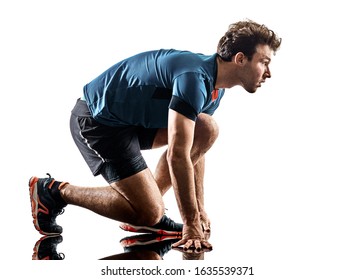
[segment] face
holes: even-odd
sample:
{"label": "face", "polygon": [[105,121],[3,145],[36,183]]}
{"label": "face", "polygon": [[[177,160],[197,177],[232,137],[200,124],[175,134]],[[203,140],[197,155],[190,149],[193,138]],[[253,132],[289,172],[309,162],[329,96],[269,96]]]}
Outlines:
{"label": "face", "polygon": [[271,77],[271,73],[269,67],[271,60],[272,55],[273,57],[273,52],[268,45],[260,45],[256,47],[256,52],[253,56],[251,61],[246,58],[242,69],[241,80],[241,84],[244,88],[244,89],[250,93],[254,93],[266,80],[266,79]]}

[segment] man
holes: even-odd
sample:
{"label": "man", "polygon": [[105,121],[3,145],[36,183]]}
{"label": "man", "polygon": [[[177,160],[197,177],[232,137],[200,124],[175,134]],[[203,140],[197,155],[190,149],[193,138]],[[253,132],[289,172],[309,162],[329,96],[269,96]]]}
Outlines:
{"label": "man", "polygon": [[[216,54],[209,56],[184,51],[170,50],[161,50],[142,53],[124,60],[114,65],[84,87],[84,94],[73,109],[70,123],[72,135],[79,149],[94,175],[101,174],[110,185],[103,187],[81,187],[47,178],[32,177],[29,182],[33,217],[36,229],[43,234],[61,234],[62,228],[54,221],[67,204],[77,205],[91,210],[101,215],[123,222],[121,228],[132,231],[153,231],[164,234],[174,234],[182,231],[182,239],[173,245],[182,247],[186,250],[192,248],[199,250],[203,248],[211,249],[212,245],[205,239],[204,232],[210,231],[210,222],[204,208],[203,195],[204,155],[212,146],[218,135],[218,128],[212,116],[224,94],[224,89],[239,85],[249,92],[254,93],[271,75],[269,65],[273,56],[281,44],[281,39],[266,27],[249,20],[231,24],[228,30],[220,40]],[[172,185],[184,226],[177,224],[165,216],[162,197]],[[140,150],[160,147],[167,144],[167,150],[162,156],[153,175],[147,167]]]}

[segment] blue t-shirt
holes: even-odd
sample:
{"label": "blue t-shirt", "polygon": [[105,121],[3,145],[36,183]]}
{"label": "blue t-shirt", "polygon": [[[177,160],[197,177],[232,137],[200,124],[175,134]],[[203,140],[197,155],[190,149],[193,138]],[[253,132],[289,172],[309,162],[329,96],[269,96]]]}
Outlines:
{"label": "blue t-shirt", "polygon": [[217,72],[216,54],[210,56],[184,51],[170,49],[145,52],[136,55],[119,62],[111,67],[84,87],[84,97],[93,116],[100,123],[111,126],[121,126],[130,125],[151,128],[166,128],[168,121],[168,108],[172,109],[195,121],[199,113],[206,113],[212,115],[218,106],[224,93],[224,89],[214,89]]}

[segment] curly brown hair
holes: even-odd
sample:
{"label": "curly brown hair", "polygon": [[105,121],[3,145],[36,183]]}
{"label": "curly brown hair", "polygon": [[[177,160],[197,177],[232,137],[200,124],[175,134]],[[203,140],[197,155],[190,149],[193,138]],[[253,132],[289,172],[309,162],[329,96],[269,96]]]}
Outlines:
{"label": "curly brown hair", "polygon": [[256,47],[260,44],[263,45],[267,45],[275,52],[279,49],[282,40],[271,30],[264,25],[259,24],[251,20],[247,20],[234,23],[230,25],[228,30],[225,34],[220,40],[218,44],[217,51],[218,55],[225,61],[231,61],[232,57],[237,53],[242,51],[248,59],[252,59],[253,55],[256,51]]}

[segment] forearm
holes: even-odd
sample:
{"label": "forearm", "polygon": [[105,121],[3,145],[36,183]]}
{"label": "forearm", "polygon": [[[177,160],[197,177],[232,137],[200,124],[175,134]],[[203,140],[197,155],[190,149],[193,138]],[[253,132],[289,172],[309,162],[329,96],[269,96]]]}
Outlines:
{"label": "forearm", "polygon": [[175,248],[177,246],[184,245],[185,250],[193,247],[199,250],[203,247],[212,248],[211,244],[206,241],[204,235],[201,223],[200,213],[198,207],[196,189],[196,184],[193,164],[191,159],[193,146],[195,138],[194,139],[195,122],[181,114],[173,110],[169,110],[168,139],[168,148],[166,156],[169,168],[169,172],[171,177],[171,182],[174,188],[176,198],[183,222],[183,232],[181,240],[174,244]]}
{"label": "forearm", "polygon": [[193,165],[189,157],[185,158],[176,157],[169,160],[169,167],[171,178],[172,183],[175,193],[177,204],[179,208],[182,219],[184,224],[189,225],[193,225],[200,224],[200,218],[196,196],[195,182],[194,173],[194,169]]}
{"label": "forearm", "polygon": [[195,187],[196,191],[196,196],[199,212],[204,211],[204,178],[205,162],[205,158],[204,156],[200,158],[200,159],[194,166]]}

